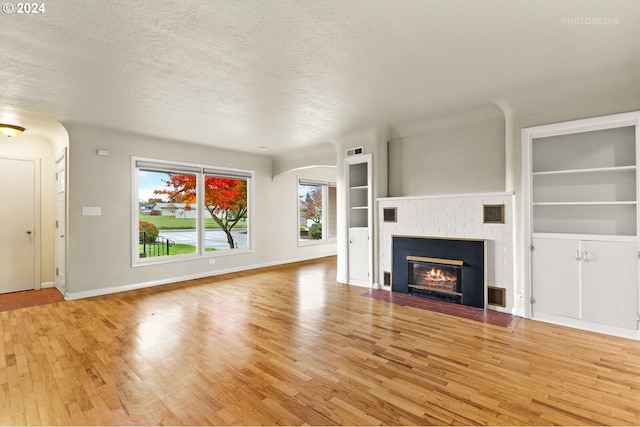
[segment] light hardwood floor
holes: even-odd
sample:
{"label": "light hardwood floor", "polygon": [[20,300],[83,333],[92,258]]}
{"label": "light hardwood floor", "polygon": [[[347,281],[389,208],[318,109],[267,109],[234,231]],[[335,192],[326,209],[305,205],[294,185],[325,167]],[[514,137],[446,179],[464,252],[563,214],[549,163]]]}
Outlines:
{"label": "light hardwood floor", "polygon": [[337,284],[334,258],[308,262],[75,301],[64,302],[0,313],[0,424],[94,425],[223,424],[399,425],[454,424],[534,425],[640,424],[640,343],[521,319],[511,329],[362,297],[366,289]]}

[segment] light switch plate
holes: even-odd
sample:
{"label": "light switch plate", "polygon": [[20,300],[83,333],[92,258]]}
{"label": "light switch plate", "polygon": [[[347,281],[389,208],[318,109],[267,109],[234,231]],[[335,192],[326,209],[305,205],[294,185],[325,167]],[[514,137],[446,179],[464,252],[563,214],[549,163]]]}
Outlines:
{"label": "light switch plate", "polygon": [[101,216],[101,207],[83,207],[82,210],[82,215],[85,216]]}

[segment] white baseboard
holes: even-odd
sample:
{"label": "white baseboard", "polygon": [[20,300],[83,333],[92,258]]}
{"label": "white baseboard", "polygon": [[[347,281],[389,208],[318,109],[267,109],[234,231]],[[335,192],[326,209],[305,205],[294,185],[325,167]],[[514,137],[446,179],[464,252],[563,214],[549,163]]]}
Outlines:
{"label": "white baseboard", "polygon": [[565,317],[543,313],[539,313],[531,319],[535,320],[567,327],[578,329],[609,335],[636,340],[640,340],[640,330],[623,328],[614,326],[599,324],[578,319],[569,318]]}
{"label": "white baseboard", "polygon": [[40,289],[51,288],[55,287],[55,282],[41,282],[40,287]]}
{"label": "white baseboard", "polygon": [[316,257],[307,257],[296,259],[290,259],[256,264],[230,268],[188,275],[170,277],[150,281],[97,289],[75,292],[62,292],[66,300],[75,300],[128,291],[163,285],[207,277],[211,277],[220,275],[269,267],[324,258],[333,255],[319,255]]}

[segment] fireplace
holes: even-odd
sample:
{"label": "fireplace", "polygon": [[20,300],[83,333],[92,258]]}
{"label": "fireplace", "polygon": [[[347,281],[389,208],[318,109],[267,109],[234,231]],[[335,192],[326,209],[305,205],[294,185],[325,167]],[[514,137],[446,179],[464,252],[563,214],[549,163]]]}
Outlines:
{"label": "fireplace", "polygon": [[422,296],[461,304],[462,294],[462,269],[463,261],[415,256],[406,256],[409,271],[408,274],[408,286],[410,294]]}
{"label": "fireplace", "polygon": [[392,236],[392,291],[459,304],[481,308],[485,308],[486,281],[485,254],[486,241],[478,239],[458,239],[423,237]]}

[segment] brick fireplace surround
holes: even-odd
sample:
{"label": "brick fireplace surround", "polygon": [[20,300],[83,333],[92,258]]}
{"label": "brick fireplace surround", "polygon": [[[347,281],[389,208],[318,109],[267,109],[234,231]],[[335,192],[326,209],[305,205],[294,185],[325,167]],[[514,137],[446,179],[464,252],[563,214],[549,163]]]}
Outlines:
{"label": "brick fireplace surround", "polygon": [[[485,239],[487,243],[486,259],[487,263],[487,285],[506,289],[506,307],[488,306],[487,308],[507,313],[517,313],[515,282],[514,261],[514,196],[512,192],[452,195],[384,198],[377,199],[379,244],[378,251],[378,277],[382,283],[385,273],[392,273],[392,236],[406,236],[463,239]],[[484,223],[484,205],[504,205],[504,223]],[[384,222],[383,208],[396,208],[396,222]],[[382,289],[390,291],[390,287],[380,283]]]}

